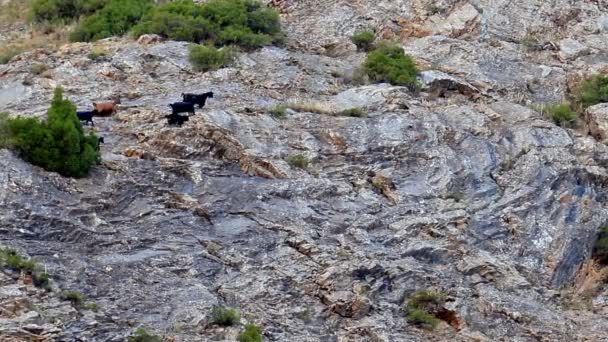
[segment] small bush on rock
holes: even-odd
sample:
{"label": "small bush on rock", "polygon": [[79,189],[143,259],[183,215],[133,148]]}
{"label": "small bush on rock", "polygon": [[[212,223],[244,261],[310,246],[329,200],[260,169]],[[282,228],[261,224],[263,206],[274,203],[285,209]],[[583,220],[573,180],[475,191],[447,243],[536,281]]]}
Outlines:
{"label": "small bush on rock", "polygon": [[38,63],[31,66],[31,72],[36,75],[39,75],[45,72],[49,68],[44,64]]}
{"label": "small bush on rock", "polygon": [[97,49],[93,49],[87,56],[88,58],[94,61],[102,60],[103,59],[107,57],[107,53],[105,50]]}
{"label": "small bush on rock", "polygon": [[22,52],[21,50],[17,49],[11,49],[0,53],[0,64],[8,64],[12,58]]}
{"label": "small bush on rock", "polygon": [[107,4],[99,11],[83,20],[70,35],[70,40],[74,42],[89,42],[117,35],[123,35],[139,22],[142,17],[152,8],[152,0],[109,0]]}
{"label": "small bush on rock", "polygon": [[581,85],[579,97],[581,103],[585,108],[599,103],[603,103],[608,102],[608,75],[596,75],[584,81]]}
{"label": "small bush on rock", "polygon": [[263,341],[262,336],[262,329],[258,326],[253,324],[249,324],[245,326],[245,331],[240,334],[239,333],[238,340],[240,342],[261,342]]}
{"label": "small bush on rock", "polygon": [[366,51],[373,49],[374,43],[376,37],[374,32],[369,30],[363,30],[365,31],[360,31],[356,33],[351,37],[351,41],[356,45],[359,50]]}
{"label": "small bush on rock", "polygon": [[163,340],[162,338],[156,335],[149,333],[146,329],[142,328],[138,328],[135,333],[134,337],[129,338],[129,342],[162,342]]}
{"label": "small bush on rock", "polygon": [[287,106],[285,105],[276,105],[276,106],[270,109],[269,111],[271,115],[277,118],[284,118],[286,115]]}
{"label": "small bush on rock", "polygon": [[293,167],[296,167],[301,169],[305,169],[309,166],[309,161],[307,157],[303,155],[299,154],[295,155],[290,156],[286,159],[288,163],[289,164]]}
{"label": "small bush on rock", "polygon": [[231,308],[217,307],[213,307],[211,314],[211,322],[218,325],[223,326],[232,326],[238,324],[240,321],[240,316],[237,310]]}
{"label": "small bush on rock", "polygon": [[51,291],[52,290],[48,274],[40,271],[40,266],[32,259],[27,260],[17,253],[17,251],[13,249],[4,249],[0,248],[0,265],[14,271],[30,273],[31,275],[35,286]]}
{"label": "small bush on rock", "polygon": [[571,106],[567,103],[558,104],[549,106],[546,110],[551,117],[554,122],[559,125],[568,125],[572,124],[576,121],[577,117],[577,113],[571,109]]}
{"label": "small bush on rock", "polygon": [[86,297],[82,294],[76,291],[66,291],[61,294],[61,298],[68,301],[72,302],[72,304],[76,306],[80,306],[83,305],[86,300]]}
{"label": "small bush on rock", "polygon": [[236,59],[236,50],[231,47],[226,47],[219,49],[211,46],[197,45],[192,45],[189,50],[189,59],[196,71],[203,71],[216,70],[230,65]]}
{"label": "small bush on rock", "polygon": [[441,293],[427,290],[423,290],[415,293],[409,299],[405,309],[408,321],[414,324],[434,328],[440,321],[434,314],[439,306],[443,305],[445,301],[445,295]]}
{"label": "small bush on rock", "polygon": [[379,47],[368,54],[367,58],[363,65],[363,69],[372,81],[377,82],[387,82],[394,85],[407,86],[411,88],[417,87],[417,82],[416,78],[419,72],[411,57],[405,54],[401,47],[397,45],[388,44],[384,44]]}
{"label": "small bush on rock", "polygon": [[349,109],[343,110],[337,113],[337,115],[341,116],[358,117],[363,117],[367,116],[366,112],[363,109],[359,108],[351,108]]}

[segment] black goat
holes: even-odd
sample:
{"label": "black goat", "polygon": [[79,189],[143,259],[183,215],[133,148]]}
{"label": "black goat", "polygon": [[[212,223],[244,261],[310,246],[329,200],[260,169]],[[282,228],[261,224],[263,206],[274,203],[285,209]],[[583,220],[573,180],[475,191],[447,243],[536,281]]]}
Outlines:
{"label": "black goat", "polygon": [[194,104],[189,102],[176,102],[168,105],[172,108],[172,113],[173,115],[177,115],[181,113],[189,113],[193,115],[195,114]]}
{"label": "black goat", "polygon": [[81,111],[77,112],[77,116],[80,121],[85,121],[85,125],[86,124],[90,123],[93,127],[94,126],[93,117],[94,116],[98,114],[96,109],[92,111]]}
{"label": "black goat", "polygon": [[207,98],[213,98],[214,94],[213,92],[207,92],[202,94],[182,93],[182,97],[184,102],[188,102],[196,104],[201,108],[204,107],[206,102]]}
{"label": "black goat", "polygon": [[96,150],[99,151],[100,149],[100,144],[105,144],[104,137],[98,137],[97,145],[96,146]]}
{"label": "black goat", "polygon": [[167,118],[168,124],[171,125],[177,125],[181,127],[182,126],[184,122],[189,121],[189,117],[187,116],[183,116],[176,114],[172,114],[170,115],[165,115],[165,118]]}

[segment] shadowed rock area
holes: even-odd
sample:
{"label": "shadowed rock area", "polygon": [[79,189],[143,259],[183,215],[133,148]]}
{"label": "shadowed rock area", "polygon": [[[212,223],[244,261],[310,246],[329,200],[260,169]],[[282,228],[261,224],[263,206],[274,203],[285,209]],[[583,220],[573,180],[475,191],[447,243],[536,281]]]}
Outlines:
{"label": "shadowed rock area", "polygon": [[[173,341],[235,341],[238,329],[213,326],[209,318],[214,304],[238,308],[245,322],[262,325],[266,341],[600,341],[608,339],[608,293],[603,289],[585,298],[583,288],[598,230],[607,223],[608,148],[604,145],[605,105],[593,106],[577,129],[562,128],[533,109],[532,104],[563,101],[573,79],[608,70],[608,5],[601,1],[439,1],[433,10],[427,1],[276,1],[289,42],[285,48],[272,47],[241,54],[235,66],[205,73],[195,72],[188,61],[188,43],[150,39],[111,38],[94,43],[70,43],[55,51],[38,49],[20,54],[0,68],[0,109],[13,115],[44,116],[56,85],[81,108],[89,110],[93,102],[121,98],[117,115],[95,119],[95,132],[105,138],[101,163],[86,179],[69,179],[28,164],[9,150],[0,150],[0,245],[16,249],[45,265],[57,289],[79,291],[99,305],[97,311],[78,308],[19,280],[19,274],[0,274],[0,340],[122,341],[141,325]],[[356,30],[374,27],[381,37],[398,40],[422,69],[420,93],[388,84],[354,85],[348,80],[365,57],[348,39]],[[446,313],[437,329],[429,330],[408,323],[403,306],[415,291],[432,288],[447,294]],[[180,99],[180,93],[213,91],[216,95],[181,128],[166,125],[167,104]],[[318,102],[335,109],[363,108],[368,117],[343,117],[290,110],[283,119],[269,115],[269,108],[298,99]],[[286,157],[303,153],[311,162],[305,170],[290,166]],[[94,61],[86,56],[97,47],[109,52],[105,59]],[[44,63],[49,70],[46,76],[30,74],[34,63]]]}

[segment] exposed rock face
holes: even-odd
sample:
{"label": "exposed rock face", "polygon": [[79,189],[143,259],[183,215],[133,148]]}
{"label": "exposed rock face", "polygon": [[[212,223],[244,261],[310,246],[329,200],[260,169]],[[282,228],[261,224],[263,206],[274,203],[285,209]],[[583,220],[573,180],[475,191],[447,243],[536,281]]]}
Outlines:
{"label": "exposed rock face", "polygon": [[[117,115],[95,119],[95,131],[104,137],[103,162],[87,179],[66,179],[28,164],[7,150],[0,150],[0,229],[4,242],[44,262],[58,289],[77,289],[99,304],[99,312],[73,311],[69,306],[23,325],[0,321],[0,326],[31,331],[60,340],[108,341],[125,339],[136,326],[144,326],[176,341],[233,340],[239,329],[211,326],[208,313],[215,304],[238,307],[245,321],[261,325],[268,341],[496,341],[500,340],[597,341],[606,340],[608,295],[603,292],[591,302],[593,310],[566,307],[558,289],[577,285],[586,273],[598,228],[607,223],[606,194],[608,156],[605,103],[588,109],[586,119],[591,133],[558,127],[526,105],[563,101],[570,80],[608,67],[605,21],[608,9],[602,2],[519,0],[443,1],[435,9],[422,1],[367,0],[355,1],[271,1],[280,8],[289,39],[287,48],[272,47],[242,54],[236,66],[206,73],[195,73],[188,61],[188,44],[146,37],[137,42],[122,37],[91,44],[67,44],[56,52],[38,50],[21,54],[0,68],[0,111],[43,117],[54,87],[61,85],[82,110],[91,108],[93,102],[122,98]],[[380,35],[399,40],[423,69],[421,93],[385,84],[354,86],[346,78],[366,57],[354,50],[348,36],[365,26],[375,28]],[[433,332],[408,324],[402,307],[413,292],[429,288],[445,292],[449,299],[441,313],[444,323]],[[180,93],[211,91],[216,95],[181,128],[166,126],[167,103],[180,99]],[[336,109],[365,108],[367,118],[341,117],[288,110],[285,119],[273,118],[266,109],[294,99],[316,101]],[[284,158],[297,154],[309,155],[312,164],[305,170],[291,167]],[[52,79],[29,74],[32,63],[44,63],[52,72]],[[106,59],[94,61],[86,57],[95,47],[109,51]],[[58,301],[51,293],[39,298],[43,306]],[[64,323],[56,328],[54,317]]]}
{"label": "exposed rock face", "polygon": [[585,115],[585,119],[587,124],[589,128],[590,133],[594,138],[603,143],[608,143],[608,104],[599,104],[587,108]]}

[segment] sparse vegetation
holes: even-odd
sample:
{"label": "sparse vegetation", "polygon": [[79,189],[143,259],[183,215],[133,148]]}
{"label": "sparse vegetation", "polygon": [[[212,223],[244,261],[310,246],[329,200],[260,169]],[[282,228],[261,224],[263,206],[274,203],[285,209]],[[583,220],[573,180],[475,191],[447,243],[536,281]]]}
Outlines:
{"label": "sparse vegetation", "polygon": [[437,4],[432,3],[427,6],[427,11],[433,15],[438,14],[443,14],[447,12],[448,8],[444,6],[437,5]]}
{"label": "sparse vegetation", "polygon": [[64,300],[70,301],[74,306],[81,306],[85,303],[86,299],[86,297],[82,294],[76,291],[66,291],[61,294],[61,298]]}
{"label": "sparse vegetation", "polygon": [[211,46],[197,45],[191,45],[189,52],[189,59],[195,69],[195,70],[205,72],[205,71],[216,70],[230,65],[236,59],[236,50],[231,47],[226,47],[219,49]]}
{"label": "sparse vegetation", "polygon": [[91,168],[100,161],[100,153],[96,151],[97,137],[93,134],[85,135],[82,127],[76,115],[76,106],[71,102],[63,98],[63,91],[58,87],[48,113],[48,118],[45,122],[35,118],[27,118],[19,117],[7,120],[10,133],[10,142],[19,153],[22,158],[49,171],[53,171],[69,177],[85,177]]}
{"label": "sparse vegetation", "polygon": [[582,82],[578,96],[580,102],[584,108],[600,103],[608,102],[608,75],[595,75]]}
{"label": "sparse vegetation", "polygon": [[240,342],[261,342],[263,341],[262,336],[262,329],[258,326],[253,324],[250,324],[246,325],[245,330],[240,335],[239,333],[238,340]]}
{"label": "sparse vegetation", "polygon": [[307,112],[320,114],[333,115],[335,110],[325,103],[316,101],[308,100],[297,100],[293,101],[289,101],[286,106],[291,109],[298,112]]}
{"label": "sparse vegetation", "polygon": [[96,61],[104,59],[107,57],[107,51],[100,49],[94,49],[86,56],[90,59],[94,61]]}
{"label": "sparse vegetation", "polygon": [[222,326],[232,326],[238,324],[240,321],[240,315],[237,310],[231,308],[217,307],[213,307],[211,314],[211,323]]}
{"label": "sparse vegetation", "polygon": [[287,160],[288,164],[294,167],[302,169],[307,169],[309,164],[309,159],[305,156],[301,154],[296,154],[298,155],[294,155],[287,157],[286,162]]}
{"label": "sparse vegetation", "polygon": [[235,45],[248,49],[254,49],[267,45],[281,43],[285,38],[281,31],[279,16],[277,11],[256,0],[212,0],[203,4],[197,4],[190,0],[180,0],[160,5],[152,9],[133,30],[133,34],[137,37],[147,33],[158,34],[169,39],[199,43],[204,42],[218,46]]}
{"label": "sparse vegetation", "polygon": [[138,328],[136,331],[134,336],[129,338],[129,342],[162,342],[163,340],[162,338],[156,335],[149,333],[146,329],[142,328]]}
{"label": "sparse vegetation", "polygon": [[43,73],[48,70],[48,68],[45,64],[37,63],[35,64],[33,64],[31,68],[31,72],[36,75],[39,75]]}
{"label": "sparse vegetation", "polygon": [[280,104],[282,105],[277,105],[270,109],[269,112],[271,115],[277,118],[284,118],[286,115],[287,106]]}
{"label": "sparse vegetation", "polygon": [[142,17],[152,8],[152,0],[109,0],[104,7],[82,21],[70,35],[70,41],[88,42],[118,35],[123,35],[139,22]]}
{"label": "sparse vegetation", "polygon": [[31,274],[35,286],[46,289],[47,291],[51,291],[50,279],[48,274],[40,271],[40,266],[32,259],[27,260],[17,253],[17,251],[13,249],[0,249],[0,266],[13,270],[13,271],[24,272]]}
{"label": "sparse vegetation", "polygon": [[359,50],[366,51],[373,49],[374,45],[375,38],[375,33],[370,30],[365,30],[357,32],[351,37],[351,41],[356,45]]}
{"label": "sparse vegetation", "polygon": [[341,116],[358,117],[366,117],[367,115],[365,111],[363,109],[359,108],[351,108],[349,109],[343,110],[337,113],[337,115]]}
{"label": "sparse vegetation", "polygon": [[9,63],[11,59],[23,51],[19,50],[21,49],[9,49],[2,52],[0,52],[0,64],[5,64]]}
{"label": "sparse vegetation", "polygon": [[571,109],[570,104],[566,103],[558,104],[548,106],[545,110],[549,114],[551,118],[556,124],[564,126],[572,125],[576,121],[577,117],[577,113]]}
{"label": "sparse vegetation", "polygon": [[410,88],[417,88],[418,84],[416,79],[419,72],[411,57],[405,54],[401,46],[385,43],[368,54],[367,58],[362,67],[365,72],[371,81],[378,82],[387,82],[396,85],[406,86]]}
{"label": "sparse vegetation", "polygon": [[415,293],[411,296],[406,305],[405,309],[408,321],[414,324],[431,328],[435,328],[441,320],[435,316],[437,310],[445,301],[445,294],[433,291],[423,290]]}

